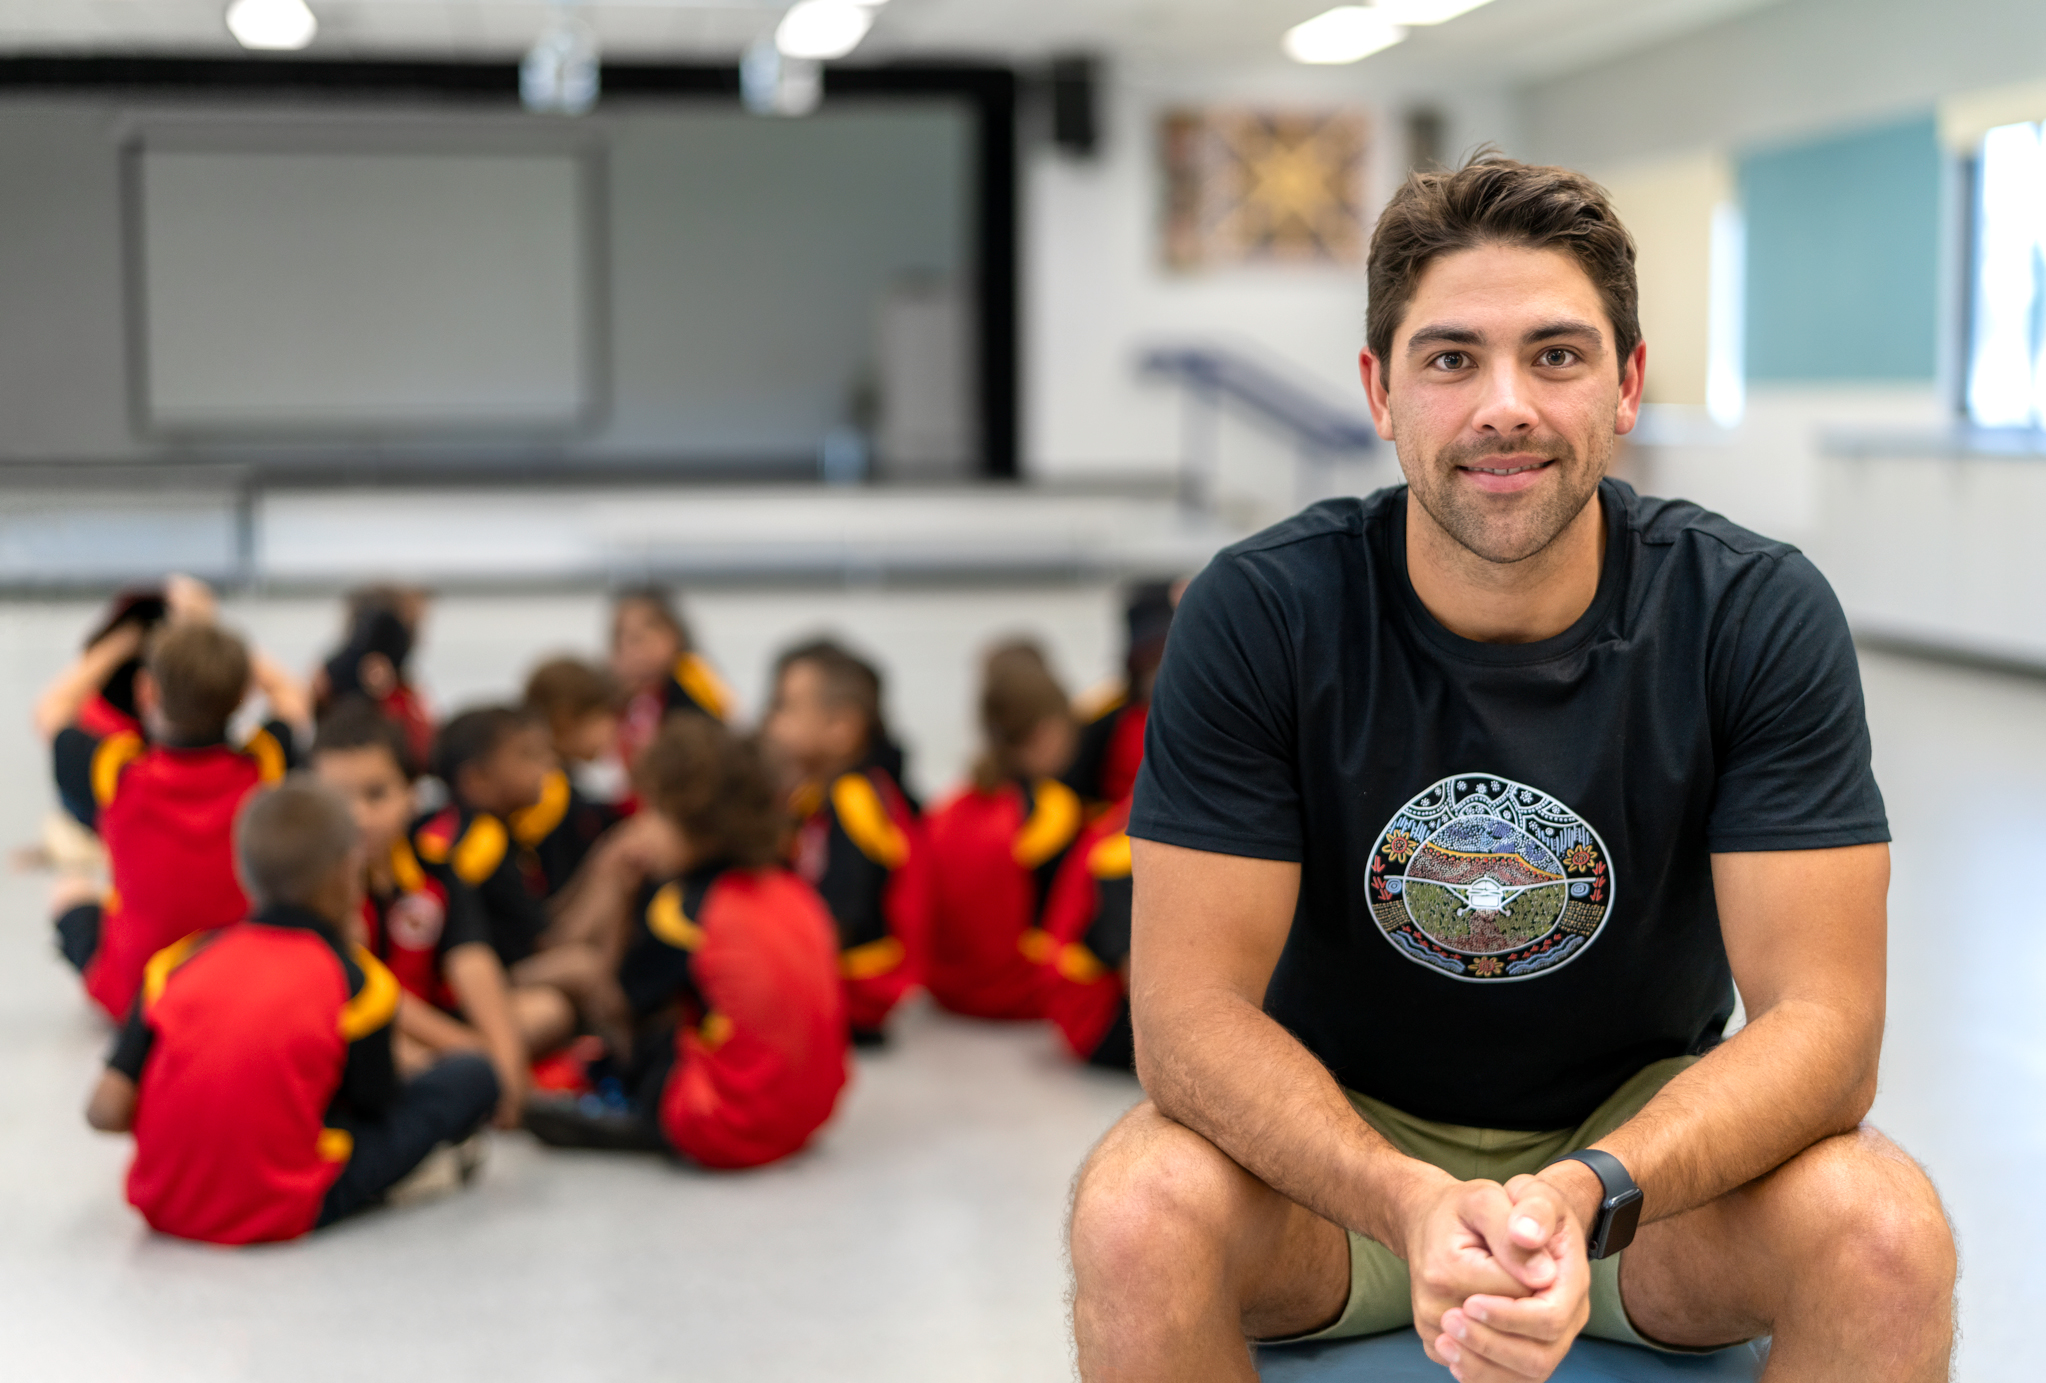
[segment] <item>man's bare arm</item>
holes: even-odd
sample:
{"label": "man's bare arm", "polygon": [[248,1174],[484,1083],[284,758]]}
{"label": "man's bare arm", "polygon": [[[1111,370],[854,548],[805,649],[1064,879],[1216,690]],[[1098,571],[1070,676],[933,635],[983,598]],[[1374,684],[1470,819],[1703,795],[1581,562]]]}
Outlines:
{"label": "man's bare arm", "polygon": [[[1713,879],[1727,953],[1749,1017],[1745,1028],[1664,1087],[1636,1117],[1596,1145],[1618,1156],[1644,1191],[1643,1219],[1666,1218],[1703,1204],[1767,1172],[1824,1137],[1852,1130],[1868,1112],[1875,1094],[1885,1003],[1888,846],[1877,844],[1811,851],[1713,855]],[[1562,1163],[1541,1174],[1568,1194],[1581,1217],[1596,1208],[1597,1178],[1577,1163]]]}
{"label": "man's bare arm", "polygon": [[1454,1182],[1447,1174],[1400,1153],[1354,1112],[1335,1079],[1301,1043],[1263,1011],[1264,993],[1292,925],[1300,878],[1298,864],[1226,856],[1139,840],[1133,842],[1134,898],[1131,999],[1138,1069],[1146,1091],[1162,1113],[1207,1138],[1268,1186],[1339,1225],[1365,1233],[1403,1255],[1412,1206]]}

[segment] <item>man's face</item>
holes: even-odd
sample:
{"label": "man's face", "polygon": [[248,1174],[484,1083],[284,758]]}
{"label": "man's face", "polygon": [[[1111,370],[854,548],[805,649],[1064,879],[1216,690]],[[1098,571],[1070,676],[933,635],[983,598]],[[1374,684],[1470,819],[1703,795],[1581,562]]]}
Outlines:
{"label": "man's face", "polygon": [[380,858],[405,829],[411,817],[413,800],[412,788],[388,750],[379,744],[355,748],[323,751],[314,756],[312,767],[316,777],[346,797],[369,856]]}
{"label": "man's face", "polygon": [[1564,250],[1491,245],[1440,256],[1425,269],[1384,362],[1366,352],[1362,367],[1379,434],[1394,442],[1413,497],[1436,524],[1466,550],[1491,563],[1516,563],[1546,549],[1589,502],[1611,461],[1616,436],[1632,429],[1638,408],[1646,349],[1638,345],[1625,363],[1616,358],[1613,331],[1597,291],[1574,257]]}

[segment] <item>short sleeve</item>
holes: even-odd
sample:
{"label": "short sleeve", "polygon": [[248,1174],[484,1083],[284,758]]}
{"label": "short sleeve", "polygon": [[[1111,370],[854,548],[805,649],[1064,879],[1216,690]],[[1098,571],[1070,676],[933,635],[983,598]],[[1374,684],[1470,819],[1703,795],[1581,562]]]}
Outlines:
{"label": "short sleeve", "polygon": [[96,828],[98,803],[92,780],[93,764],[100,740],[74,725],[60,730],[52,745],[53,776],[60,800],[65,810],[88,829]]}
{"label": "short sleeve", "polygon": [[1890,838],[1882,796],[1874,779],[1858,662],[1844,613],[1826,580],[1801,553],[1756,568],[1749,580],[1755,583],[1736,624],[1722,635],[1713,681],[1720,694],[1714,717],[1717,778],[1707,828],[1708,848],[1715,853],[1829,848],[1886,841]]}
{"label": "short sleeve", "polygon": [[446,891],[444,924],[438,949],[442,955],[466,944],[490,944],[492,939],[488,917],[482,901],[473,888],[450,875],[439,881]]}
{"label": "short sleeve", "polygon": [[154,1033],[143,1013],[141,997],[138,995],[107,1059],[106,1066],[139,1083],[146,1061],[154,1042]]}
{"label": "short sleeve", "polygon": [[1153,696],[1129,829],[1131,836],[1213,853],[1297,862],[1305,853],[1297,761],[1295,646],[1274,593],[1236,556],[1224,555],[1209,566],[1188,588],[1177,612]]}

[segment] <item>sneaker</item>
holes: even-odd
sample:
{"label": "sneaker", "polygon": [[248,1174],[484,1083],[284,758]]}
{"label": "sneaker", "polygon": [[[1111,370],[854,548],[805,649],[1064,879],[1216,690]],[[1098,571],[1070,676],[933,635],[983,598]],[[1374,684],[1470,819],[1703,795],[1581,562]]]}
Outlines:
{"label": "sneaker", "polygon": [[537,1097],[527,1100],[523,1124],[541,1142],[554,1147],[595,1149],[614,1151],[662,1151],[665,1146],[653,1121],[621,1105],[612,1105],[596,1095],[573,1100],[556,1097]]}
{"label": "sneaker", "polygon": [[470,1184],[478,1174],[487,1154],[487,1136],[481,1131],[460,1143],[438,1145],[409,1173],[384,1194],[384,1203],[396,1206],[409,1205],[437,1199]]}

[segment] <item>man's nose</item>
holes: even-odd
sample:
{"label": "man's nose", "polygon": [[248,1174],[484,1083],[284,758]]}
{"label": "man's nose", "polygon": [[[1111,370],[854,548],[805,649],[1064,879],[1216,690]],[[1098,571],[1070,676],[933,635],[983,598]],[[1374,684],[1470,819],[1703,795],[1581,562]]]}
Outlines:
{"label": "man's nose", "polygon": [[1479,431],[1504,435],[1531,431],[1538,421],[1523,374],[1514,364],[1500,364],[1487,369],[1481,379],[1483,393],[1471,422]]}

